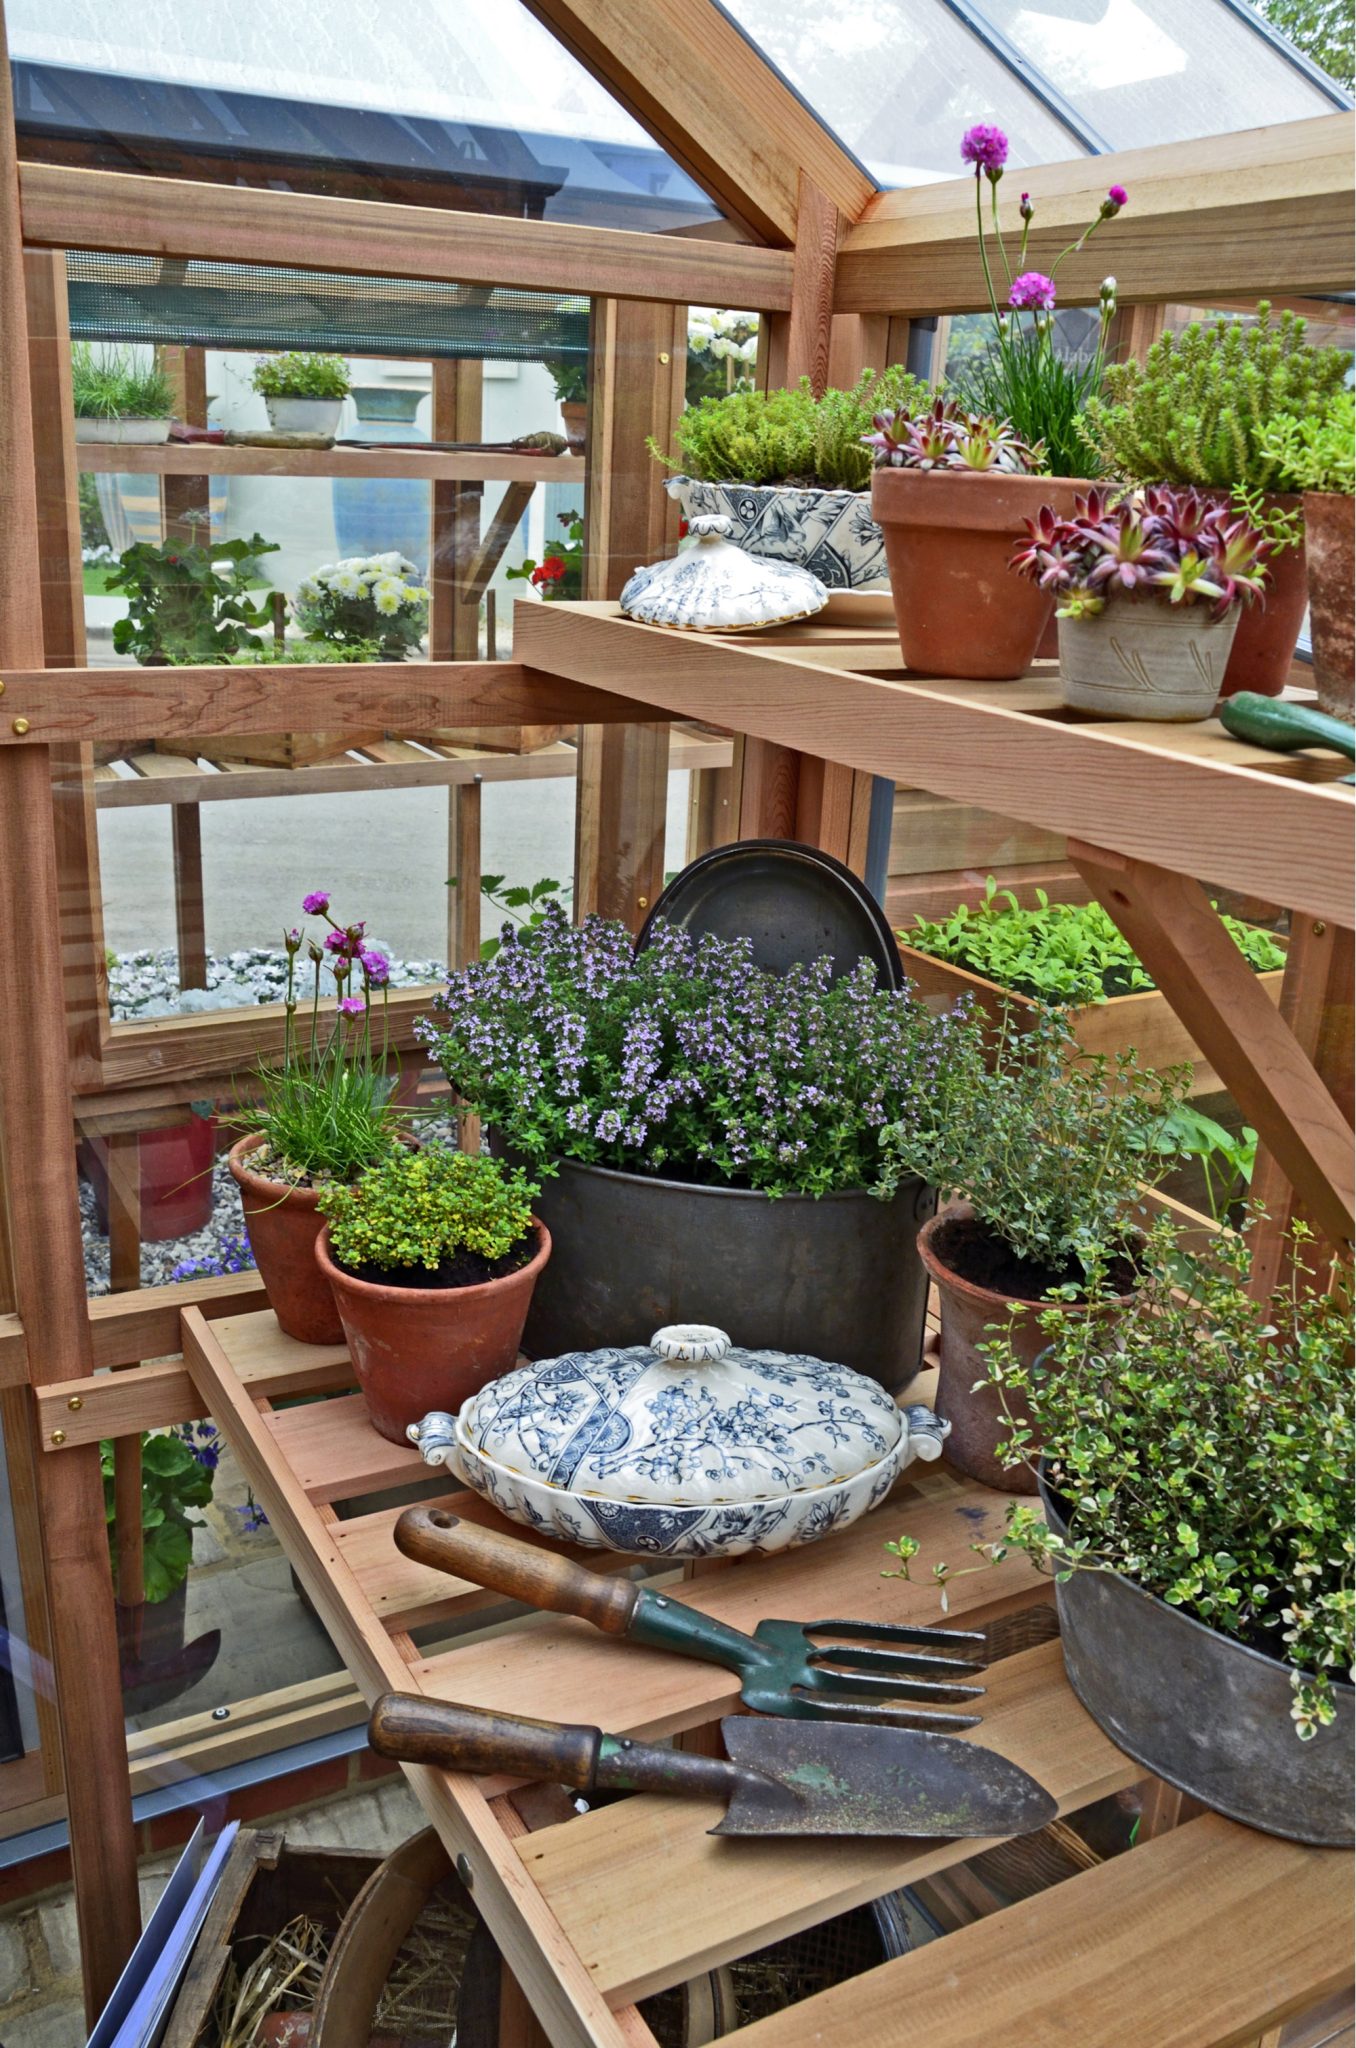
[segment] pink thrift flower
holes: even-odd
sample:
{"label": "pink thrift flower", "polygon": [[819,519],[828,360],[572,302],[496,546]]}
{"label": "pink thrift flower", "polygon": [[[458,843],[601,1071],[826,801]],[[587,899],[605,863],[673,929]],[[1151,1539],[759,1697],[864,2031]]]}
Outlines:
{"label": "pink thrift flower", "polygon": [[1128,191],[1121,185],[1112,185],[1109,189],[1107,197],[1118,210],[1128,203]]}
{"label": "pink thrift flower", "polygon": [[342,1014],[348,1017],[354,1017],[362,1015],[366,1008],[365,999],[359,996],[354,995],[343,997],[339,1003],[339,1009]]}
{"label": "pink thrift flower", "polygon": [[332,931],[327,933],[324,942],[325,949],[331,953],[347,955],[349,949],[349,940],[346,932],[340,931]]}
{"label": "pink thrift flower", "polygon": [[328,910],[330,899],[328,892],[321,891],[311,893],[304,897],[302,905],[303,912],[309,915],[317,915],[322,914]]}
{"label": "pink thrift flower", "polygon": [[377,985],[385,984],[389,976],[389,959],[377,949],[366,949],[360,955],[361,963],[371,982]]}
{"label": "pink thrift flower", "polygon": [[1053,280],[1043,273],[1032,271],[1019,274],[1010,288],[1009,305],[1015,310],[1052,310],[1056,303],[1056,288]]}
{"label": "pink thrift flower", "polygon": [[1001,129],[992,125],[978,124],[966,131],[962,139],[960,152],[963,163],[974,164],[977,178],[982,170],[993,179],[1000,174],[1008,156],[1009,146],[1008,138]]}

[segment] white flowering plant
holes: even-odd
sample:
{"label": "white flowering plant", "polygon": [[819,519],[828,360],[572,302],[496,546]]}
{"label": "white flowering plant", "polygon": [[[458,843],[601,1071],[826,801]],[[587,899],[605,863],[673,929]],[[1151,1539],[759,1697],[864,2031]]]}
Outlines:
{"label": "white flowering plant", "polygon": [[758,349],[760,323],[758,314],[695,306],[689,308],[686,396],[688,404],[735,389],[752,389]]}
{"label": "white flowering plant", "polygon": [[352,557],[317,568],[301,580],[296,591],[295,616],[306,635],[343,647],[376,642],[382,658],[402,660],[407,650],[417,645],[427,624],[429,592],[418,580],[417,566],[395,551],[367,557]]}

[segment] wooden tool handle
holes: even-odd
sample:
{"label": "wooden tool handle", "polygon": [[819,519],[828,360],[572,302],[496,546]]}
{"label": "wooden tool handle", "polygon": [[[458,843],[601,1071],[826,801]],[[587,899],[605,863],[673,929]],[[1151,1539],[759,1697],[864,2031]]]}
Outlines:
{"label": "wooden tool handle", "polygon": [[626,1634],[635,1611],[638,1589],[626,1578],[597,1575],[551,1551],[520,1541],[500,1531],[471,1523],[440,1507],[414,1506],[401,1514],[394,1531],[396,1545],[405,1555],[539,1609],[578,1616],[612,1635]]}
{"label": "wooden tool handle", "polygon": [[596,1728],[555,1724],[433,1700],[421,1695],[390,1693],[377,1700],[367,1729],[370,1747],[380,1755],[399,1761],[479,1774],[506,1773],[535,1780],[544,1778],[582,1790],[591,1789],[602,1737]]}

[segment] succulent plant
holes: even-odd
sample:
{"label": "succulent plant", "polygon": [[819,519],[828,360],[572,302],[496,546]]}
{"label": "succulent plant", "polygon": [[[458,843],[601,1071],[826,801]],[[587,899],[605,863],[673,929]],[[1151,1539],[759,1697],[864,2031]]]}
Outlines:
{"label": "succulent plant", "polygon": [[1027,539],[1013,554],[1010,566],[1020,575],[1059,595],[1059,616],[1094,617],[1111,596],[1148,594],[1178,605],[1209,601],[1220,619],[1235,605],[1259,599],[1265,587],[1271,545],[1242,514],[1197,492],[1152,485],[1113,503],[1110,491],[1099,487],[1075,498],[1075,516],[1064,520],[1048,505],[1026,523]]}
{"label": "succulent plant", "polygon": [[831,489],[863,490],[869,482],[870,457],[863,445],[865,428],[877,409],[915,406],[927,400],[929,388],[900,366],[877,373],[867,369],[852,389],[828,389],[817,399],[806,377],[793,388],[766,392],[737,388],[724,396],[706,398],[682,412],[673,430],[679,458],[673,462],[652,438],[646,443],[653,457],[702,481],[762,484],[801,483]]}
{"label": "succulent plant", "polygon": [[872,450],[876,468],[899,467],[923,470],[967,470],[975,472],[1032,473],[1040,469],[1043,450],[1026,446],[1009,421],[966,411],[957,401],[937,398],[925,413],[911,414],[906,408],[875,414],[874,432],[861,438]]}
{"label": "succulent plant", "polygon": [[1356,493],[1356,396],[1349,387],[1338,392],[1322,416],[1284,417],[1271,422],[1262,435],[1262,451],[1267,458],[1278,461],[1295,489],[1349,496]]}

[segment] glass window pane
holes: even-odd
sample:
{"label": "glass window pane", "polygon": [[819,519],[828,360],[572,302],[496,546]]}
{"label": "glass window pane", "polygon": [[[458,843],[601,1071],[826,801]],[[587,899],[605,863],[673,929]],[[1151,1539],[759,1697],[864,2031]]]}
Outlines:
{"label": "glass window pane", "polygon": [[1211,0],[1183,8],[1179,0],[984,0],[984,13],[1114,148],[1129,148],[1311,117],[1333,111],[1332,102],[1248,25]]}
{"label": "glass window pane", "polygon": [[536,218],[658,230],[684,227],[720,217],[706,196],[518,0],[406,0],[400,9],[279,8],[273,0],[236,0],[225,9],[185,8],[171,0],[16,0],[6,9],[21,152],[54,160],[450,206]]}

